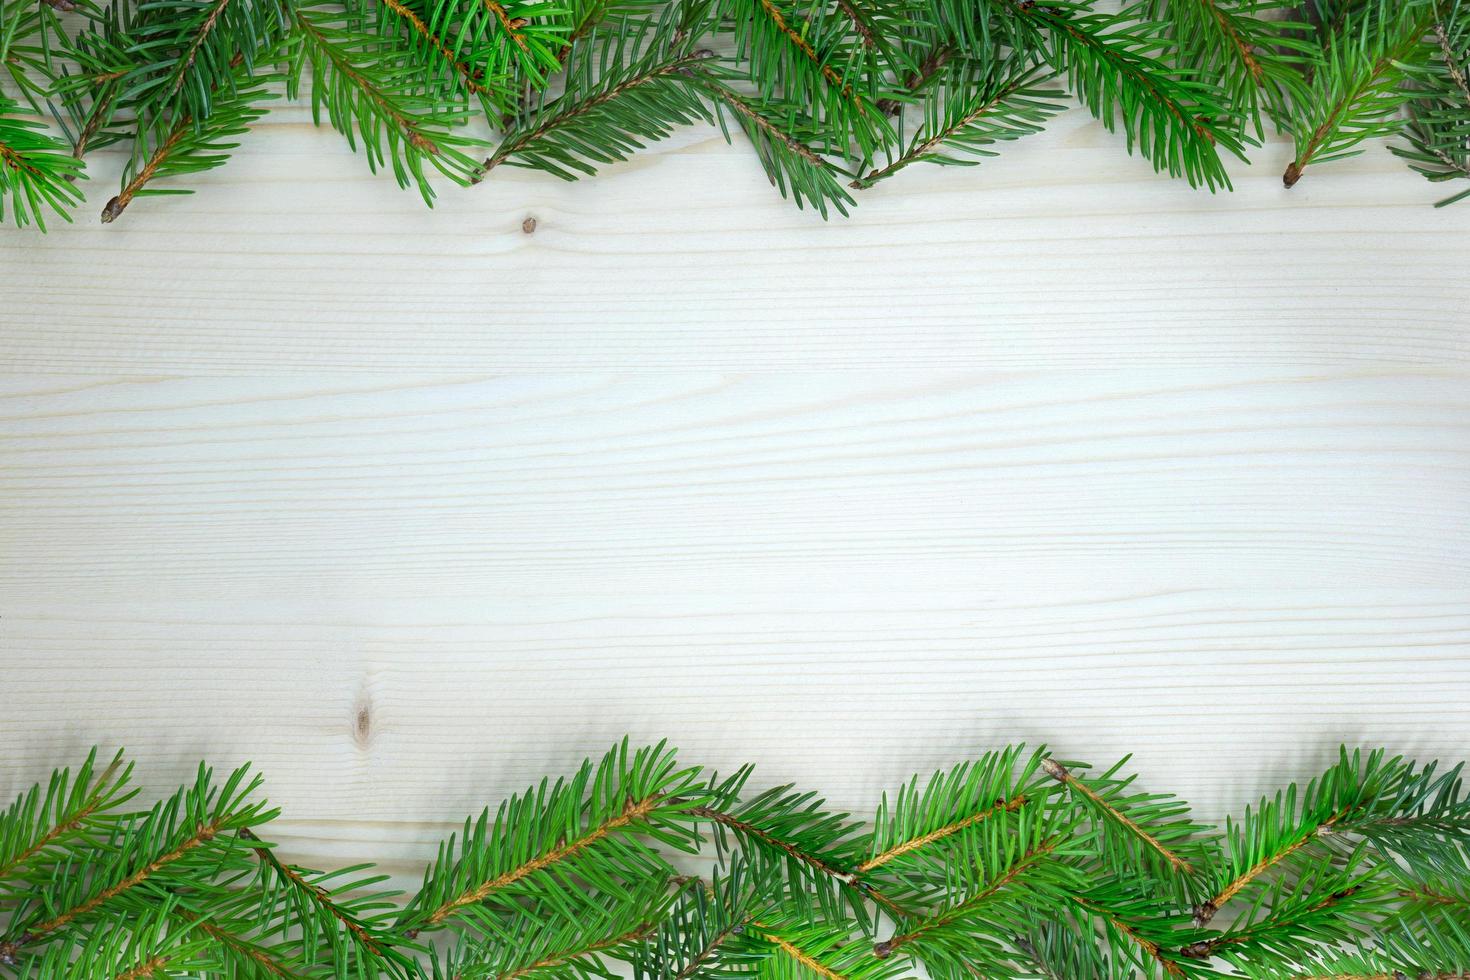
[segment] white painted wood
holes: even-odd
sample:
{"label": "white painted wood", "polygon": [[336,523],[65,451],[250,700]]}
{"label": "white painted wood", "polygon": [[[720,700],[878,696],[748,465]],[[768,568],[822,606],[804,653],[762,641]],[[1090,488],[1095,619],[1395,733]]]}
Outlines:
{"label": "white painted wood", "polygon": [[1211,813],[1320,765],[1339,741],[1384,743],[1428,756],[1470,756],[1463,704],[1470,693],[1470,392],[1465,371],[1195,369],[963,375],[930,372],[733,376],[543,376],[419,381],[321,377],[270,380],[16,379],[5,390],[0,638],[6,655],[3,780],[13,784],[96,743],[128,743],[156,784],[181,776],[197,756],[262,764],[302,854],[322,861],[381,854],[407,872],[451,819],[628,734],[675,737],[690,758],[725,767],[754,758],[772,780],[801,780],[860,810],[904,777],[1008,740],[1048,741],[1066,756],[1107,759],[1133,749],[1151,785],[1184,791]]}
{"label": "white painted wood", "polygon": [[[311,129],[300,108],[269,115],[227,167],[199,179],[194,197],[140,200],[112,227],[92,219],[115,189],[117,162],[100,161],[78,224],[47,236],[0,232],[0,362],[28,371],[158,375],[353,371],[493,373],[515,370],[749,370],[910,366],[981,369],[1256,364],[1464,363],[1470,354],[1463,312],[1470,307],[1470,208],[1432,209],[1443,194],[1376,144],[1357,159],[1321,167],[1289,192],[1280,183],[1291,148],[1276,141],[1234,169],[1238,192],[1214,197],[1157,175],[1079,109],[976,169],[916,166],[864,196],[854,218],[827,223],[778,199],[745,146],[728,147],[714,130],[690,129],[653,152],[577,186],[510,167],[471,191],[447,188],[434,212],[356,159],[335,132]],[[539,220],[533,236],[520,230],[528,214]]]}
{"label": "white painted wood", "polygon": [[1016,738],[1100,762],[1132,749],[1149,786],[1183,791],[1210,816],[1322,765],[1341,740],[1460,760],[1470,756],[1470,438],[1469,209],[1431,210],[1435,191],[1378,149],[1281,190],[1285,148],[1272,144],[1232,197],[1211,198],[1155,177],[1079,113],[975,172],[916,171],[867,197],[854,219],[824,224],[772,197],[748,156],[698,132],[576,188],[515,172],[427,213],[290,111],[275,116],[195,198],[139,202],[118,225],[0,236],[0,739],[0,789],[10,791],[95,744],[127,744],[160,790],[205,755],[222,766],[253,758],[286,811],[289,853],[321,863],[375,857],[410,875],[456,818],[629,734],[676,739],[689,759],[725,767],[753,759],[770,781],[799,780],[860,811],[906,776]]}

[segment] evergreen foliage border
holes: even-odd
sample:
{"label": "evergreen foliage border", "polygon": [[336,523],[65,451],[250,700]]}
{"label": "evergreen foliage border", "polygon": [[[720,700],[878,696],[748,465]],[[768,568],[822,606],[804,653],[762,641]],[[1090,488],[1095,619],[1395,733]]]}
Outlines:
{"label": "evergreen foliage border", "polygon": [[30,980],[137,980],[168,977],[231,980],[594,980],[631,974],[639,980],[886,980],[917,975],[940,980],[1104,980],[1241,977],[1257,980],[1452,980],[1470,977],[1470,807],[1459,766],[1422,765],[1381,751],[1347,751],[1321,776],[1263,798],[1219,828],[1201,823],[1176,797],[1140,789],[1121,762],[1102,771],[1017,746],[987,753],[883,795],[870,822],[833,810],[816,794],[789,786],[755,789],[749,766],[725,776],[682,763],[666,744],[634,749],[626,740],[565,778],[544,781],[465,822],[434,854],[414,895],[395,894],[371,865],[324,872],[295,865],[271,839],[272,809],[248,765],[221,778],[202,764],[195,780],[160,802],[142,805],[123,756],[57,772],[0,813],[0,973]]}
{"label": "evergreen foliage border", "polygon": [[1284,183],[1383,139],[1427,180],[1454,184],[1444,204],[1469,196],[1470,118],[1470,0],[1127,0],[1121,12],[1098,12],[1085,0],[0,0],[0,220],[38,225],[79,205],[88,154],[113,144],[128,153],[120,188],[101,213],[113,222],[139,197],[190,192],[190,176],[220,166],[279,97],[308,99],[316,119],[338,130],[368,161],[433,203],[437,185],[476,185],[502,166],[528,167],[571,180],[589,176],[690,124],[742,130],[774,187],[800,205],[845,215],[859,192],[920,162],[968,166],[1039,130],[1074,97],[1156,169],[1213,191],[1231,186],[1224,158],[1243,158],[1274,129],[1292,138],[1295,152]]}

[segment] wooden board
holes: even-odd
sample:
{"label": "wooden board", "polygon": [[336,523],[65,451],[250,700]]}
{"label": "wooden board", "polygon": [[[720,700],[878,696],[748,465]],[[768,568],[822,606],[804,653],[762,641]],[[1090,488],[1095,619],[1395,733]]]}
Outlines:
{"label": "wooden board", "polygon": [[264,768],[294,856],[323,863],[373,856],[411,874],[456,819],[622,736],[674,738],[689,759],[725,768],[753,759],[769,781],[799,780],[860,811],[905,777],[1009,740],[1046,741],[1066,756],[1106,760],[1131,749],[1150,786],[1185,792],[1210,816],[1323,764],[1341,740],[1454,759],[1470,758],[1470,285],[1470,209],[1431,210],[1435,191],[1379,149],[1281,190],[1282,145],[1268,146],[1232,196],[1209,197],[1156,177],[1080,113],[976,171],[919,170],[868,197],[853,219],[826,224],[775,199],[746,154],[696,132],[584,186],[518,172],[424,212],[291,110],[277,115],[197,197],[141,202],[116,225],[0,236],[0,657],[0,788],[10,791],[95,744],[128,746],[160,789],[202,757]]}

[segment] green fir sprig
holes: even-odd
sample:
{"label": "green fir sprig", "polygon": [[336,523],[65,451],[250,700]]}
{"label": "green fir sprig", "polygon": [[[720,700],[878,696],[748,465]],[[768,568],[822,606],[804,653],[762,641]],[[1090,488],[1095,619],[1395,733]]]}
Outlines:
{"label": "green fir sprig", "polygon": [[750,766],[726,778],[680,761],[667,743],[638,749],[625,741],[564,779],[543,782],[474,818],[439,848],[415,894],[403,897],[370,864],[321,873],[293,863],[270,838],[277,812],[258,796],[262,781],[245,767],[221,778],[202,765],[194,782],[143,810],[121,755],[101,766],[95,751],[79,768],[24,791],[0,816],[0,975],[41,980],[138,980],[168,977],[231,980],[610,980],[631,970],[636,980],[860,980],[1010,978],[1014,980],[1463,980],[1470,977],[1470,809],[1457,767],[1424,766],[1381,752],[1348,752],[1305,787],[1289,786],[1216,829],[1199,821],[1177,797],[1141,789],[1120,764],[1097,771],[1019,746],[985,754],[882,797],[871,822],[831,809],[818,795],[791,787],[754,788]]}
{"label": "green fir sprig", "polygon": [[130,148],[121,188],[101,214],[111,222],[138,196],[193,191],[191,176],[220,166],[277,97],[309,99],[315,119],[336,129],[378,169],[434,202],[441,180],[464,188],[490,178],[504,164],[573,180],[592,175],[685,128],[717,125],[728,141],[740,133],[777,192],[824,215],[848,213],[861,192],[919,163],[975,165],[1005,144],[1040,130],[1073,96],[1156,170],[1211,190],[1230,188],[1229,157],[1241,160],[1275,128],[1294,140],[1287,187],[1311,169],[1362,151],[1367,141],[1395,138],[1394,151],[1432,182],[1470,181],[1470,5],[1461,0],[1131,0],[1121,9],[1096,10],[1088,0],[175,0],[0,0],[0,217],[43,226],[48,213],[67,216],[80,201],[87,156],[112,145]]}
{"label": "green fir sprig", "polygon": [[[1408,161],[1413,168],[1432,182],[1470,182],[1470,4],[1462,0],[1438,0],[1435,4],[1430,57],[1410,74],[1411,99],[1408,103],[1408,120],[1402,134],[1408,145],[1391,147],[1394,152]],[[1442,207],[1470,197],[1470,183],[1437,204]]]}

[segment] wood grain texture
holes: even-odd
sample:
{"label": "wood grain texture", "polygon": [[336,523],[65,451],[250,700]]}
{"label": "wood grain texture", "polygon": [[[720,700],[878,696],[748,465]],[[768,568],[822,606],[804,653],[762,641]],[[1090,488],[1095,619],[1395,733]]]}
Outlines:
{"label": "wood grain texture", "polygon": [[[140,202],[115,226],[61,228],[47,238],[0,231],[0,366],[0,790],[10,791],[95,744],[128,746],[160,790],[200,758],[263,766],[294,857],[327,863],[374,857],[411,876],[458,817],[600,750],[620,735],[676,738],[688,759],[726,767],[752,759],[770,782],[798,780],[859,811],[904,778],[1009,740],[1048,741],[1066,756],[1104,760],[1132,750],[1149,786],[1182,791],[1211,816],[1321,766],[1339,741],[1381,743],[1426,756],[1470,758],[1470,283],[1470,209],[1431,210],[1435,191],[1380,149],[1281,189],[1286,147],[1272,143],[1230,196],[1211,197],[1156,177],[1079,112],[974,172],[918,169],[867,196],[854,219],[825,224],[775,198],[748,155],[696,130],[583,186],[512,171],[427,213],[292,109],[274,114],[197,196]],[[88,188],[96,208],[112,193],[107,165]]]}
{"label": "wood grain texture", "polygon": [[[864,195],[854,218],[826,223],[778,198],[744,145],[729,148],[714,130],[695,128],[578,186],[508,167],[472,191],[447,189],[433,212],[385,176],[373,176],[335,133],[312,128],[301,108],[275,111],[251,134],[228,167],[196,179],[193,197],[140,200],[117,224],[103,228],[93,217],[116,188],[117,159],[100,159],[78,222],[49,236],[0,232],[0,362],[25,371],[135,375],[340,371],[486,374],[518,370],[740,370],[917,367],[989,370],[1253,364],[1313,369],[1327,364],[1464,364],[1470,356],[1464,312],[1470,305],[1470,209],[1431,209],[1442,194],[1376,144],[1357,159],[1318,168],[1289,193],[1280,182],[1291,148],[1275,141],[1234,169],[1238,191],[1214,197],[1156,175],[1079,109],[977,169],[918,167]],[[534,235],[521,232],[526,216],[538,218]]]}
{"label": "wood grain texture", "polygon": [[1470,758],[1470,370],[1348,366],[1309,373],[1241,367],[968,373],[924,371],[620,375],[546,374],[420,379],[334,375],[223,379],[13,377],[0,392],[0,646],[6,659],[0,785],[13,786],[94,744],[127,744],[160,789],[204,755],[222,765],[252,759],[267,771],[294,856],[325,863],[375,856],[410,876],[457,817],[601,749],[621,734],[676,738],[687,758],[727,768],[750,758],[770,782],[798,780],[859,811],[905,778],[1008,740],[1048,741],[1066,756],[1103,760],[1133,750],[1150,786],[1181,791],[1212,815],[1320,766],[1339,741],[1381,743],[1426,756]]}

